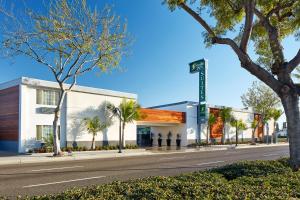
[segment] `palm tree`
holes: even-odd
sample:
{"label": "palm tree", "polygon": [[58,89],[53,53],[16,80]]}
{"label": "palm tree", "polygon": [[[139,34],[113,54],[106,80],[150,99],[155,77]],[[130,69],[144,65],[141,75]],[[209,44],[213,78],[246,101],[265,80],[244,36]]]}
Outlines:
{"label": "palm tree", "polygon": [[48,135],[48,137],[43,137],[43,140],[45,144],[45,146],[47,149],[51,149],[52,152],[53,150],[54,142],[54,138],[53,134],[49,134],[51,135]]}
{"label": "palm tree", "polygon": [[108,127],[108,123],[102,122],[98,116],[96,116],[92,118],[86,118],[83,120],[88,131],[93,136],[92,138],[92,142],[91,149],[95,149],[95,136],[96,136],[98,132],[102,131]]}
{"label": "palm tree", "polygon": [[219,114],[223,122],[223,130],[221,142],[223,144],[225,143],[226,127],[227,123],[230,122],[230,121],[232,117],[232,113],[231,115],[232,109],[233,108],[223,108],[220,112]]}
{"label": "palm tree", "polygon": [[211,126],[216,123],[217,118],[216,117],[216,116],[211,113],[210,113],[208,118],[207,125],[207,130],[206,141],[208,145],[209,143],[209,138]]}
{"label": "palm tree", "polygon": [[[120,136],[119,139],[119,148],[122,148],[120,147],[124,148],[124,140],[125,130],[126,124],[134,122],[134,121],[142,118],[142,117],[140,113],[140,106],[136,101],[132,100],[128,100],[124,98],[119,106],[117,107],[114,105],[110,103],[107,104],[107,108],[113,115],[114,116],[118,116],[120,120],[120,127],[119,129],[121,138]],[[121,152],[120,149],[119,150],[119,152]],[[121,126],[122,124],[122,128]]]}
{"label": "palm tree", "polygon": [[238,120],[234,118],[231,118],[230,125],[233,127],[235,127],[236,133],[236,147],[238,144],[238,137],[239,131],[242,131],[247,129],[246,125],[242,120]]}

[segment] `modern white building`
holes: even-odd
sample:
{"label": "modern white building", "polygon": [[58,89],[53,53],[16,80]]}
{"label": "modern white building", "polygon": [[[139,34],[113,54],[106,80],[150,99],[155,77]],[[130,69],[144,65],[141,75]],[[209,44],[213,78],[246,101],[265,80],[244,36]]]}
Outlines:
{"label": "modern white building", "polygon": [[[184,114],[184,118],[182,123],[153,123],[148,125],[148,133],[153,137],[153,144],[158,146],[158,138],[161,134],[162,141],[162,145],[166,145],[166,139],[168,138],[168,134],[171,133],[171,140],[172,146],[176,144],[177,135],[179,134],[181,141],[181,145],[184,146],[201,141],[205,143],[207,136],[207,121],[205,121],[198,126],[197,122],[198,116],[198,103],[190,101],[181,102],[150,107],[150,109],[156,109],[168,111],[173,111]],[[247,129],[239,132],[239,140],[244,142],[249,141],[252,137],[252,133],[251,124],[256,116],[257,119],[260,115],[254,112],[250,109],[240,109],[232,108],[232,114],[236,120],[242,120],[246,125]],[[224,124],[218,113],[225,107],[221,106],[207,105],[206,117],[210,114],[215,115],[217,119],[216,123],[211,126],[209,132],[209,139],[212,141],[220,142],[222,135]],[[255,137],[257,141],[263,141],[267,135],[271,136],[274,131],[274,121],[270,120],[264,127],[261,125],[258,127],[255,133]],[[225,126],[225,133],[226,131],[225,139],[235,143],[236,132],[235,127],[230,126],[228,122]],[[147,127],[147,125],[143,122],[137,122],[137,125],[141,127]],[[169,114],[174,116],[174,113]]]}
{"label": "modern white building", "polygon": [[[43,138],[52,133],[52,125],[54,117],[53,113],[58,97],[59,92],[57,83],[47,81],[23,77],[12,81],[0,84],[0,150],[7,150],[17,152],[24,152],[34,148],[40,147]],[[114,104],[119,105],[123,98],[137,100],[137,95],[135,94],[79,86],[75,86],[72,91],[68,92],[64,100],[59,123],[60,129],[60,139],[62,147],[71,146],[91,146],[92,135],[87,132],[82,122],[85,117],[99,116],[104,121],[107,116],[104,111],[105,103],[109,102]],[[98,134],[96,138],[96,145],[117,144],[119,135],[119,121],[114,118],[114,123],[102,133]],[[126,125],[125,134],[125,138],[126,144],[136,144],[136,122]]]}
{"label": "modern white building", "polygon": [[[44,138],[52,134],[52,125],[54,117],[53,112],[58,99],[59,92],[57,83],[48,81],[23,77],[15,80],[0,84],[0,150],[12,151],[22,153],[34,148],[39,148]],[[163,146],[167,145],[167,139],[170,138],[172,147],[176,145],[176,139],[180,139],[180,145],[184,146],[201,141],[206,141],[207,133],[207,124],[205,120],[199,127],[197,123],[198,119],[198,102],[185,101],[176,103],[157,106],[149,108],[141,108],[143,118],[135,122],[126,125],[125,134],[125,144],[138,144],[142,146],[152,145],[157,146],[160,137]],[[62,147],[79,146],[91,147],[92,135],[88,133],[83,123],[83,118],[98,116],[103,121],[109,117],[104,105],[108,102],[119,105],[123,98],[130,99],[137,101],[137,96],[136,94],[79,86],[75,86],[72,91],[68,92],[64,100],[59,121],[60,133],[60,141]],[[96,146],[109,145],[114,145],[118,144],[119,136],[119,119],[113,118],[113,124],[95,137]],[[252,135],[251,123],[255,117],[259,117],[259,114],[255,113],[252,110],[232,108],[232,112],[236,119],[241,120],[247,125],[248,129],[239,133],[239,139],[250,140]],[[213,114],[217,117],[217,121],[210,129],[209,139],[216,141],[220,141],[224,124],[218,114],[223,107],[208,105],[206,116]],[[265,128],[260,126],[254,135],[258,140],[262,140],[268,131],[270,135],[273,133],[274,124],[271,120]],[[225,128],[227,134],[225,138],[233,142],[235,141],[235,128],[228,125]]]}

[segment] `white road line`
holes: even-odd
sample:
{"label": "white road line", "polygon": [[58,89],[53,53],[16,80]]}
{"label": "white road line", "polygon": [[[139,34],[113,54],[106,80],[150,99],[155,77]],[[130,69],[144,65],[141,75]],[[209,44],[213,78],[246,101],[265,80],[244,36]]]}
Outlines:
{"label": "white road line", "polygon": [[265,157],[272,156],[277,156],[282,154],[264,154],[263,156]]}
{"label": "white road line", "polygon": [[200,166],[203,165],[207,165],[211,164],[222,163],[226,161],[214,161],[214,162],[200,163],[196,165]]}
{"label": "white road line", "polygon": [[58,170],[63,169],[67,169],[78,168],[85,167],[83,166],[69,166],[71,167],[66,167],[56,168],[52,168],[42,169],[32,170],[32,172],[47,171]]}
{"label": "white road line", "polygon": [[178,159],[185,158],[187,156],[183,156],[181,157],[177,157],[163,158],[158,159],[160,160],[169,160]]}
{"label": "white road line", "polygon": [[106,177],[104,176],[98,176],[96,177],[91,177],[79,179],[67,180],[65,181],[53,182],[40,184],[32,185],[23,186],[23,188],[29,188],[43,186],[58,184],[73,182],[80,181],[95,179],[98,179]]}

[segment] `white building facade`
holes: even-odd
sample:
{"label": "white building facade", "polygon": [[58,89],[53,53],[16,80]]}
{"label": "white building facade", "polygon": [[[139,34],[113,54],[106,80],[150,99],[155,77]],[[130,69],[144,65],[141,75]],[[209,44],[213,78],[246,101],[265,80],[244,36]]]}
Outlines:
{"label": "white building facade", "polygon": [[[231,126],[230,123],[223,124],[218,116],[218,112],[225,107],[221,106],[207,105],[206,117],[208,117],[210,113],[213,114],[214,112],[217,118],[217,122],[213,126],[208,129],[207,128],[207,119],[202,123],[198,126],[198,102],[184,101],[181,102],[157,106],[151,107],[151,109],[170,110],[185,113],[185,123],[168,126],[151,126],[151,132],[153,136],[154,145],[157,145],[158,134],[162,134],[163,143],[168,137],[168,133],[171,132],[172,134],[172,145],[174,145],[178,134],[180,135],[181,139],[181,145],[186,146],[200,141],[202,142],[206,142],[208,136],[211,142],[212,141],[220,142],[224,125],[225,127],[225,139],[226,141],[234,143],[236,139],[236,131],[235,127]],[[240,130],[238,133],[239,142],[246,142],[251,140],[252,136],[252,130],[251,125],[254,120],[254,116],[259,116],[259,114],[254,112],[250,109],[240,109],[232,108],[231,114],[236,120],[240,120],[244,122],[246,126],[246,130]],[[256,141],[266,141],[267,134],[269,136],[268,141],[271,142],[271,136],[275,129],[274,122],[273,120],[269,120],[264,126],[257,127],[255,134]],[[207,129],[208,130],[209,134],[207,135]]]}
{"label": "white building facade", "polygon": [[[0,85],[0,150],[11,151],[22,153],[35,148],[39,148],[44,141],[52,132],[53,128],[54,110],[57,104],[59,93],[58,83],[47,81],[23,77]],[[219,142],[223,131],[224,123],[220,121],[218,113],[223,107],[208,105],[206,117],[213,113],[217,118],[217,122],[212,126],[207,135],[207,121],[204,120],[199,126],[198,121],[198,103],[189,101],[180,102],[152,107],[146,109],[142,108],[141,111],[144,118],[126,125],[125,132],[125,144],[138,144],[142,146],[158,146],[158,140],[160,137],[162,146],[166,146],[168,138],[171,146],[177,146],[176,140],[180,139],[180,146],[186,146],[200,141],[205,142],[208,134],[209,140]],[[112,119],[112,125],[103,131],[98,133],[95,139],[96,146],[113,145],[117,145],[119,140],[119,120],[115,117],[111,118],[110,113],[105,109],[108,102],[118,106],[124,98],[137,101],[137,95],[134,94],[81,86],[74,86],[73,90],[66,94],[61,110],[59,122],[60,137],[61,147],[67,147],[84,146],[90,148],[92,141],[92,135],[88,133],[83,121],[84,118],[98,116],[102,122]],[[255,117],[259,117],[259,114],[247,109],[236,109],[232,108],[232,115],[238,120],[242,120],[246,125],[247,129],[238,133],[240,141],[249,141],[252,136],[251,124]],[[272,135],[274,128],[274,122],[270,121],[263,127],[259,127],[255,134],[258,141],[263,141],[266,135]],[[225,139],[230,142],[234,142],[236,135],[235,127],[230,126],[227,122],[225,125]]]}
{"label": "white building facade", "polygon": [[[0,107],[0,150],[6,150],[15,151],[21,153],[40,146],[44,138],[48,136],[52,133],[52,125],[54,117],[53,112],[58,99],[59,92],[57,83],[48,81],[22,77],[22,78],[5,83],[0,85]],[[90,117],[99,116],[102,121],[107,120],[108,115],[105,111],[105,104],[108,102],[118,106],[124,98],[128,99],[137,100],[137,95],[135,94],[78,86],[74,86],[73,90],[67,93],[64,99],[59,121],[60,133],[60,141],[62,147],[73,146],[82,146],[91,147],[92,135],[88,133],[83,123],[83,118]],[[112,118],[113,122],[112,125],[102,132],[97,134],[96,139],[96,145],[114,145],[118,144],[119,136],[119,120],[116,118]],[[125,131],[125,144],[136,144],[136,123],[134,122],[127,125]],[[15,126],[11,126],[12,122]],[[14,102],[10,101],[12,98]]]}

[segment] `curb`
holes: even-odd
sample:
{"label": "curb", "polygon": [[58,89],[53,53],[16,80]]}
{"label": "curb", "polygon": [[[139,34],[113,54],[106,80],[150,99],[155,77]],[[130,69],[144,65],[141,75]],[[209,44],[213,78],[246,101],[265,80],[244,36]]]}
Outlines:
{"label": "curb", "polygon": [[[219,148],[203,148],[187,149],[180,151],[172,151],[152,152],[145,149],[124,151],[124,153],[120,154],[116,151],[112,154],[107,154],[108,152],[112,153],[111,151],[106,151],[104,155],[100,153],[95,155],[79,156],[75,155],[87,153],[94,151],[87,151],[78,153],[78,152],[70,156],[58,157],[42,157],[32,156],[34,157],[13,158],[6,160],[0,160],[0,166],[5,165],[18,165],[36,163],[56,162],[69,161],[84,160],[103,159],[110,158],[133,157],[140,156],[159,155],[182,154],[182,153],[205,152],[222,151],[238,149],[262,148],[286,146],[290,145],[285,143],[283,144],[279,144],[273,145],[275,144],[265,145],[258,145],[236,146],[238,147],[233,146],[229,146],[225,147],[223,146]],[[37,153],[33,155],[38,155]]]}

